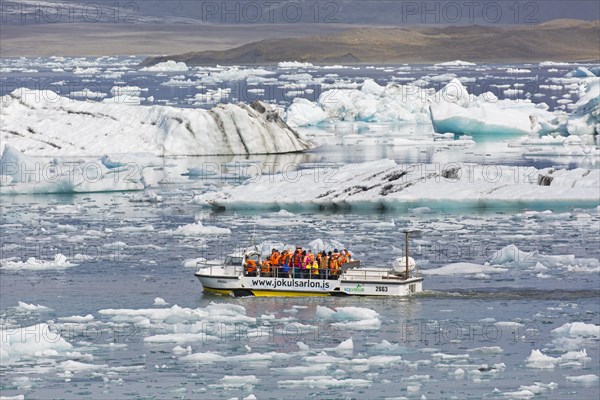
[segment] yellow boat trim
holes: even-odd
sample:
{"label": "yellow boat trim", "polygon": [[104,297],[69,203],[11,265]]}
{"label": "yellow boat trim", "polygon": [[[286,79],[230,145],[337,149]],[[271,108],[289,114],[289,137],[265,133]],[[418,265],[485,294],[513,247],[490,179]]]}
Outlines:
{"label": "yellow boat trim", "polygon": [[220,289],[208,288],[204,288],[204,292],[213,293],[211,294],[227,295],[231,295],[232,293],[232,291],[228,289]]}
{"label": "yellow boat trim", "polygon": [[329,293],[325,292],[307,292],[285,291],[261,290],[250,289],[254,296],[259,297],[304,297],[325,296],[329,296]]}

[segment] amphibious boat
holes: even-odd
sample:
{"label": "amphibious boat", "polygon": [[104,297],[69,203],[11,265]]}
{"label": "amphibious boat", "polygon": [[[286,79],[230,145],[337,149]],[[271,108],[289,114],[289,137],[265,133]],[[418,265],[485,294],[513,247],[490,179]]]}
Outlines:
{"label": "amphibious boat", "polygon": [[414,259],[408,256],[408,232],[406,232],[406,246],[405,257],[396,259],[391,268],[363,267],[358,259],[344,263],[338,270],[320,270],[318,275],[301,275],[294,271],[282,273],[278,268],[274,268],[271,273],[261,275],[261,267],[250,273],[246,265],[250,263],[260,266],[263,262],[261,254],[255,247],[226,256],[224,262],[198,262],[196,276],[201,283],[205,292],[236,296],[327,296],[331,295],[376,296],[408,296],[422,291],[423,278],[418,276]]}

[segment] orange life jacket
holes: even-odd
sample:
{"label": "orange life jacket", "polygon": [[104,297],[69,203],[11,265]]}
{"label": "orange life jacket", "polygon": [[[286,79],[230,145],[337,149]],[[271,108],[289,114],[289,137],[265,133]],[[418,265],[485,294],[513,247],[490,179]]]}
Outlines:
{"label": "orange life jacket", "polygon": [[246,262],[246,268],[247,272],[256,272],[256,263],[254,260],[248,259]]}
{"label": "orange life jacket", "polygon": [[279,265],[279,264],[281,257],[281,256],[279,252],[274,252],[270,257],[269,262],[271,266]]}

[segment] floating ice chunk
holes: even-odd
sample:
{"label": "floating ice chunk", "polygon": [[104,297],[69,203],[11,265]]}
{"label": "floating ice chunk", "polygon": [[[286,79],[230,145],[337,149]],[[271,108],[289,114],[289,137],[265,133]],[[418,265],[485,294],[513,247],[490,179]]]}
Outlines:
{"label": "floating ice chunk", "polygon": [[326,120],[329,116],[325,111],[315,103],[303,98],[297,97],[289,107],[286,113],[286,121],[291,127],[295,127],[312,125],[316,125]]}
{"label": "floating ice chunk", "polygon": [[566,376],[565,378],[569,381],[586,385],[589,385],[598,382],[599,378],[597,375],[593,374],[586,374],[588,375],[570,376]]}
{"label": "floating ice chunk", "polygon": [[227,235],[231,234],[231,230],[227,228],[223,228],[214,226],[204,226],[200,220],[194,222],[196,223],[180,226],[173,231],[165,231],[174,235],[190,236],[207,235]]}
{"label": "floating ice chunk", "polygon": [[358,307],[336,307],[335,311],[331,309],[324,306],[317,305],[316,314],[317,318],[325,320],[334,320],[338,321],[343,320],[349,320],[354,321],[366,319],[375,318],[379,316],[377,312],[371,309]]}
{"label": "floating ice chunk", "polygon": [[536,382],[532,385],[527,385],[529,386],[521,385],[519,389],[522,390],[526,390],[530,391],[535,394],[540,394],[548,390],[553,390],[557,388],[558,386],[556,383],[552,382],[548,383],[550,384],[545,384],[540,382]]}
{"label": "floating ice chunk", "polygon": [[425,275],[444,275],[467,274],[501,273],[507,272],[508,270],[504,268],[501,268],[488,265],[483,265],[471,263],[457,263],[449,264],[445,266],[437,268],[425,270],[421,270],[421,273]]}
{"label": "floating ice chunk", "polygon": [[18,306],[17,304],[16,310],[22,312],[41,312],[48,311],[51,309],[47,307],[42,305],[29,304],[21,301],[18,301]]}
{"label": "floating ice chunk", "polygon": [[336,347],[327,349],[328,350],[330,350],[340,352],[351,352],[354,348],[352,337],[342,342],[337,346]]}
{"label": "floating ice chunk", "polygon": [[506,72],[510,74],[520,74],[531,73],[531,70],[522,68],[507,68]]}
{"label": "floating ice chunk", "polygon": [[502,393],[503,397],[507,397],[511,399],[521,399],[526,400],[535,397],[535,393],[529,390],[525,389],[522,389],[517,391],[507,392]]}
{"label": "floating ice chunk", "polygon": [[436,132],[451,132],[459,134],[514,134],[527,135],[533,133],[548,133],[557,129],[558,125],[552,123],[555,117],[552,113],[538,108],[532,103],[524,101],[499,100],[491,93],[484,93],[477,97],[470,95],[458,79],[454,79],[437,93],[430,107],[433,124]]}
{"label": "floating ice chunk", "polygon": [[226,358],[218,353],[212,352],[206,352],[204,353],[195,353],[179,358],[180,361],[189,362],[199,363],[204,364],[204,363],[209,364],[216,362],[220,362],[225,360]]}
{"label": "floating ice chunk", "polygon": [[68,260],[63,254],[56,254],[53,261],[39,260],[34,257],[28,258],[25,262],[21,261],[14,261],[0,260],[0,269],[9,270],[52,270],[56,269],[59,270],[68,268],[79,265],[69,262]]}
{"label": "floating ice chunk", "polygon": [[572,114],[567,121],[566,129],[570,135],[593,135],[600,130],[600,78],[589,78],[585,80],[585,92],[575,104],[575,108]]}
{"label": "floating ice chunk", "polygon": [[[2,97],[2,131],[12,131],[11,144],[20,150],[37,155],[99,156],[104,154],[127,153],[149,153],[159,156],[179,155],[268,154],[302,151],[314,148],[315,144],[304,139],[287,125],[269,104],[258,102],[248,105],[221,104],[211,110],[169,107],[165,106],[129,106],[72,100],[48,91],[36,91],[22,88]],[[113,93],[130,97],[132,93],[141,91],[139,87],[115,87]],[[29,118],[22,118],[25,112]]]}
{"label": "floating ice chunk", "polygon": [[571,337],[581,337],[600,338],[600,325],[589,324],[581,322],[575,322],[573,323],[566,323],[560,327],[553,329],[552,333],[559,335],[563,335]]}
{"label": "floating ice chunk", "polygon": [[383,87],[378,84],[372,79],[366,79],[363,83],[361,90],[364,93],[371,94],[376,96],[380,96],[384,93],[385,89],[385,87]]}
{"label": "floating ice chunk", "polygon": [[189,354],[188,355],[192,353],[192,349],[190,345],[185,348],[182,347],[178,345],[172,349],[173,354],[177,356],[181,356],[185,354]]}
{"label": "floating ice chunk", "polygon": [[[301,207],[323,207],[335,205],[342,207],[390,207],[410,201],[427,200],[457,200],[470,201],[493,200],[515,201],[552,200],[566,199],[596,201],[598,197],[597,188],[600,184],[600,171],[592,169],[556,170],[547,169],[539,170],[532,168],[522,169],[517,180],[514,168],[507,166],[494,166],[492,173],[489,166],[471,166],[464,168],[459,165],[433,173],[424,171],[435,171],[436,166],[401,166],[390,160],[380,160],[361,164],[354,164],[342,167],[304,169],[291,181],[289,175],[282,174],[261,176],[243,185],[225,187],[221,190],[196,196],[195,201],[213,206],[230,208]],[[310,192],[304,189],[310,187]]]}
{"label": "floating ice chunk", "polygon": [[59,368],[63,369],[64,371],[68,371],[72,373],[81,372],[95,371],[100,369],[104,369],[108,368],[108,365],[104,364],[101,365],[85,363],[72,360],[67,360],[59,364]]}
{"label": "floating ice chunk", "polygon": [[316,315],[318,319],[330,321],[345,321],[343,322],[333,322],[331,325],[343,329],[366,330],[376,330],[380,328],[381,324],[381,320],[378,318],[379,314],[373,310],[367,308],[353,307],[337,307],[335,311],[323,306],[317,306]]}
{"label": "floating ice chunk", "polygon": [[44,323],[21,328],[15,327],[3,327],[0,330],[1,341],[0,342],[0,352],[2,363],[10,363],[24,359],[29,359],[35,357],[45,357],[58,355],[68,350],[72,349],[72,345],[65,340],[59,333],[53,331],[50,325]]}
{"label": "floating ice chunk", "polygon": [[168,304],[164,299],[160,297],[156,297],[154,300],[154,305],[160,305],[160,306],[164,305],[168,305]]}
{"label": "floating ice chunk", "polygon": [[164,62],[159,63],[152,66],[146,67],[141,68],[140,71],[151,72],[187,72],[189,69],[187,65],[183,62],[177,62],[173,60],[169,60]]}
{"label": "floating ice chunk", "polygon": [[584,78],[591,77],[595,77],[597,76],[593,73],[587,68],[583,66],[578,66],[576,69],[571,71],[564,76],[568,78],[571,77]]}
{"label": "floating ice chunk", "polygon": [[283,388],[302,389],[308,388],[315,389],[323,389],[339,387],[347,388],[360,387],[366,387],[370,386],[372,382],[370,380],[362,379],[338,379],[325,375],[326,376],[306,377],[300,380],[282,380],[277,382],[278,386]]}
{"label": "floating ice chunk", "polygon": [[285,61],[283,62],[279,62],[278,65],[279,68],[312,68],[313,66],[314,65],[308,62],[289,61]]}
{"label": "floating ice chunk", "polygon": [[59,320],[63,322],[69,322],[76,323],[89,322],[94,320],[94,316],[90,314],[88,314],[84,316],[74,315],[76,316],[63,317],[59,317]]}
{"label": "floating ice chunk", "polygon": [[433,64],[436,66],[473,66],[477,65],[474,63],[458,60],[454,60],[456,61],[450,61],[441,63]]}
{"label": "floating ice chunk", "polygon": [[144,187],[140,180],[141,167],[133,165],[109,169],[99,161],[80,163],[69,161],[62,162],[56,159],[49,163],[44,163],[26,156],[9,144],[5,144],[0,161],[0,167],[12,178],[7,182],[3,179],[0,185],[0,193],[7,194],[56,193],[68,193],[131,190],[140,190]]}
{"label": "floating ice chunk", "polygon": [[498,346],[489,346],[485,347],[480,347],[467,350],[469,352],[473,352],[485,354],[499,354],[503,352],[502,348]]}
{"label": "floating ice chunk", "polygon": [[243,387],[249,385],[256,385],[261,381],[254,375],[246,375],[242,376],[230,375],[225,375],[220,381],[221,385],[225,388],[234,388]]}
{"label": "floating ice chunk", "polygon": [[533,368],[546,369],[550,369],[554,368],[556,364],[560,361],[560,358],[551,357],[544,354],[538,349],[532,349],[530,356],[526,358],[527,367]]}

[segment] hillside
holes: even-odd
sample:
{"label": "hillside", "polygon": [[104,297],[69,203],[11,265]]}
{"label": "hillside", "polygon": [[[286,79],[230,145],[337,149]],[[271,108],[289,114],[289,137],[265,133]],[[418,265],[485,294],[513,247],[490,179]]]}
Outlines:
{"label": "hillside", "polygon": [[547,60],[568,61],[594,61],[600,59],[600,21],[556,20],[537,25],[424,27],[402,28],[353,28],[338,33],[291,38],[269,39],[258,41],[221,51],[204,51],[147,58],[142,65],[149,65],[168,60],[183,61],[190,65],[223,64],[265,64],[291,60],[325,64],[338,63],[424,63],[462,59],[478,62],[531,62]]}

